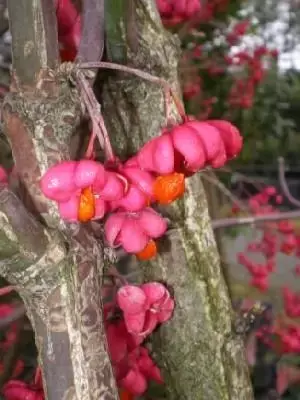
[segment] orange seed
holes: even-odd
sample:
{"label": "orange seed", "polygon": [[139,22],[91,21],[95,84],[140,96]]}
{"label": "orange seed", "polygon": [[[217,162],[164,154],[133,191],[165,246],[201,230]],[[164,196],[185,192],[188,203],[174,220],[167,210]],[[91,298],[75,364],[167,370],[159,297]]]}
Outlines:
{"label": "orange seed", "polygon": [[120,399],[121,400],[134,400],[134,396],[129,392],[127,390],[123,390],[123,389],[119,391]]}
{"label": "orange seed", "polygon": [[171,203],[183,195],[185,191],[185,178],[184,174],[175,172],[169,175],[161,176],[157,177],[154,183],[153,190],[154,196],[157,201],[161,204],[165,204],[166,205]]}
{"label": "orange seed", "polygon": [[91,188],[86,188],[84,189],[83,189],[80,196],[80,200],[78,212],[78,218],[80,222],[86,222],[93,218],[95,214],[95,199],[92,191]]}
{"label": "orange seed", "polygon": [[157,247],[155,241],[152,240],[151,239],[143,250],[136,254],[136,257],[140,260],[148,260],[156,256],[157,252]]}

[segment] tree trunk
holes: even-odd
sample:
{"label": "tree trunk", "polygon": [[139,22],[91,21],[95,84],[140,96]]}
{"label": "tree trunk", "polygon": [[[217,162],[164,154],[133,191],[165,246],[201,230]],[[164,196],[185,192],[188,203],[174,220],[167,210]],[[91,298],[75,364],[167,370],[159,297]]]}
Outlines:
{"label": "tree trunk", "polygon": [[[248,400],[253,399],[242,339],[233,332],[233,315],[228,290],[221,272],[219,258],[210,222],[205,195],[199,174],[188,180],[186,193],[183,199],[170,206],[161,209],[162,213],[171,219],[171,228],[168,235],[160,244],[160,256],[153,261],[141,263],[145,280],[161,280],[174,290],[176,307],[173,319],[156,333],[154,341],[154,352],[157,360],[162,368],[166,383],[166,398],[172,400],[177,399],[198,400],[202,399],[225,400]],[[121,157],[133,154],[149,139],[157,135],[164,123],[162,88],[124,74],[114,74],[107,81],[102,94],[103,109],[115,147]],[[163,28],[153,0],[135,0],[139,42],[138,51],[134,52],[128,48],[127,57],[127,64],[167,79],[176,90],[179,86],[177,71],[179,52],[179,44],[176,38],[167,33]]]}
{"label": "tree trunk", "polygon": [[0,264],[0,274],[16,287],[23,299],[35,332],[40,364],[42,368],[46,400],[113,400],[119,398],[108,353],[103,324],[101,289],[103,270],[103,247],[84,226],[64,224],[59,218],[56,207],[44,198],[39,187],[40,176],[51,166],[59,161],[69,159],[71,139],[83,115],[77,90],[71,88],[67,74],[63,75],[58,70],[58,48],[54,2],[47,0],[25,0],[21,2],[12,0],[8,2],[13,54],[13,75],[11,92],[4,101],[3,114],[6,134],[11,145],[17,172],[26,193],[25,206],[7,187],[0,187],[0,255],[2,260]]}

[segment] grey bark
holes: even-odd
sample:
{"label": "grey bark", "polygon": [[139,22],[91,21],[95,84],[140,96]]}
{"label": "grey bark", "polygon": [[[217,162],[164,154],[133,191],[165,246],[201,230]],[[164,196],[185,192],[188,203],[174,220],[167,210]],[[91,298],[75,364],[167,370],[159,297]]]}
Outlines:
{"label": "grey bark", "polygon": [[[156,358],[162,368],[166,383],[165,398],[172,400],[176,399],[197,400],[203,399],[224,400],[249,400],[253,397],[242,339],[234,334],[233,327],[233,315],[228,290],[221,271],[219,258],[211,226],[206,199],[199,173],[188,180],[185,197],[173,205],[161,209],[162,213],[170,218],[172,226],[167,237],[160,242],[160,256],[153,261],[141,264],[145,280],[162,280],[173,289],[176,301],[176,307],[173,319],[156,333],[153,345]],[[152,84],[127,75],[118,74],[108,79],[103,94],[103,104],[104,112],[115,146],[122,157],[133,154],[149,139],[159,134],[160,130],[164,123],[162,89]],[[167,79],[174,88],[178,90],[178,73],[179,44],[176,38],[167,33],[162,26],[153,1],[135,0],[139,37],[139,45],[137,53],[132,53],[129,49],[127,56],[129,65]]]}

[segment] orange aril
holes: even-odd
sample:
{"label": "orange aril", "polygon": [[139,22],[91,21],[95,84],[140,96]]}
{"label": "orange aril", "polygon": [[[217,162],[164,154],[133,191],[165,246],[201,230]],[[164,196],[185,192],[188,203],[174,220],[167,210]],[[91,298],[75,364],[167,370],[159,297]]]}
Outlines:
{"label": "orange aril", "polygon": [[161,176],[157,177],[154,183],[153,188],[153,193],[156,200],[161,204],[169,204],[175,200],[183,195],[185,191],[185,178],[184,174],[175,172],[169,175]]}
{"label": "orange aril", "polygon": [[138,253],[136,253],[136,257],[140,260],[148,260],[156,256],[157,252],[157,248],[156,243],[152,240],[150,240],[144,249]]}
{"label": "orange aril", "polygon": [[121,390],[119,391],[120,399],[121,400],[134,400],[134,396],[129,392],[125,390]]}
{"label": "orange aril", "polygon": [[86,222],[93,218],[95,214],[95,198],[91,188],[86,188],[81,191],[80,199],[78,213],[78,220],[81,222]]}

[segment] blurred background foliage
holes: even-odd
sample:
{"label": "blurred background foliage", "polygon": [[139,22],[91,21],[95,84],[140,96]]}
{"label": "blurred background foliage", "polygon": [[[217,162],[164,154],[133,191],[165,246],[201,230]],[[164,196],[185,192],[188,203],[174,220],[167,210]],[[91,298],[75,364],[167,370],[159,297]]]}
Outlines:
{"label": "blurred background foliage", "polygon": [[[300,2],[289,0],[252,0],[244,1],[232,0],[211,18],[194,24],[191,30],[183,26],[172,28],[182,38],[183,58],[181,73],[184,88],[190,82],[199,81],[201,91],[196,95],[185,99],[188,112],[195,115],[212,118],[225,118],[230,120],[240,128],[245,140],[242,153],[233,165],[235,168],[251,166],[255,169],[257,165],[276,164],[276,157],[281,156],[286,158],[290,167],[298,163],[298,151],[300,143],[300,71]],[[261,58],[260,62],[264,70],[262,79],[257,82],[253,95],[249,102],[249,107],[231,107],[228,96],[235,82],[241,79],[247,81],[249,75],[249,62],[239,65],[228,64],[227,59],[240,52],[252,54],[260,48],[268,48],[276,55],[271,59]],[[230,43],[226,38],[234,25],[247,20],[249,24],[245,34],[241,35],[235,43]],[[253,76],[258,65],[251,66]],[[198,47],[198,56],[191,55]],[[252,90],[243,85],[240,90]],[[207,103],[210,109],[207,114]]]}

